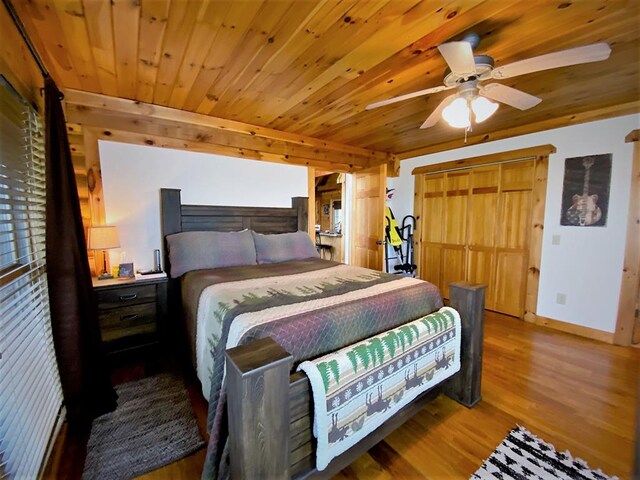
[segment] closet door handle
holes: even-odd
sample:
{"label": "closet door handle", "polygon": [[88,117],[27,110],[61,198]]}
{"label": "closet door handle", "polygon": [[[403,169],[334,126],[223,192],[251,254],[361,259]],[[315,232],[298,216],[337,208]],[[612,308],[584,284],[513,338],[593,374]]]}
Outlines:
{"label": "closet door handle", "polygon": [[137,293],[133,293],[135,294],[121,295],[120,294],[119,299],[122,301],[129,301],[137,298]]}
{"label": "closet door handle", "polygon": [[140,316],[137,314],[125,314],[127,315],[122,315],[120,318],[121,321],[129,321],[134,320]]}

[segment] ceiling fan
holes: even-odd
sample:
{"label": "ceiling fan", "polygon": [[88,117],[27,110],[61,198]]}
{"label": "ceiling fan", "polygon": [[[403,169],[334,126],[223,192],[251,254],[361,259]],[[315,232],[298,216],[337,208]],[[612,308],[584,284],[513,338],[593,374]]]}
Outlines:
{"label": "ceiling fan", "polygon": [[523,110],[536,106],[542,99],[511,87],[497,83],[483,83],[491,79],[501,80],[535,72],[561,67],[605,60],[609,57],[611,50],[610,46],[603,42],[559,51],[523,60],[495,68],[493,58],[488,55],[474,55],[473,50],[478,46],[480,38],[477,34],[470,34],[461,41],[448,42],[437,47],[449,67],[445,72],[443,85],[414,92],[370,104],[365,108],[368,110],[417,97],[456,88],[458,92],[445,98],[427,118],[420,128],[428,128],[436,124],[442,116],[451,126],[470,129],[472,112],[475,124],[486,120],[497,110],[498,104],[491,101],[492,100]]}

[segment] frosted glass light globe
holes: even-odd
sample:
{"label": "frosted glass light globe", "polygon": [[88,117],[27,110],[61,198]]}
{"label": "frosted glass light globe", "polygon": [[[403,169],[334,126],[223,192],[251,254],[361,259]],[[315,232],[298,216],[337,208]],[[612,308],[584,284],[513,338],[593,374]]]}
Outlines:
{"label": "frosted glass light globe", "polygon": [[446,107],[442,112],[442,116],[450,126],[457,128],[468,128],[470,125],[470,111],[466,99],[459,97]]}
{"label": "frosted glass light globe", "polygon": [[474,113],[475,121],[477,124],[482,122],[494,114],[498,108],[499,104],[492,102],[483,96],[478,96],[471,101],[471,107]]}

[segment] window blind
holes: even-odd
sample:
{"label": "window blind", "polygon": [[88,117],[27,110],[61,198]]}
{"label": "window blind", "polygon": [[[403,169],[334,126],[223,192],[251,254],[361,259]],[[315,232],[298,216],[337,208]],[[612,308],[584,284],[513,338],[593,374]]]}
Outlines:
{"label": "window blind", "polygon": [[59,426],[61,417],[62,393],[53,344],[49,309],[45,252],[45,184],[44,133],[39,115],[0,76],[0,479],[37,478],[48,452],[53,434]]}

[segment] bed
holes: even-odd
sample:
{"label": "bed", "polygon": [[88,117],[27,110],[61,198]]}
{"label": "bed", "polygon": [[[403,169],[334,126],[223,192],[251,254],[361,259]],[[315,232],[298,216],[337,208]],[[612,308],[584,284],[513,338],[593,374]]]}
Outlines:
{"label": "bed", "polygon": [[[165,268],[171,275],[169,290],[172,318],[184,317],[191,359],[203,387],[203,394],[210,404],[209,421],[211,436],[203,478],[225,474],[227,458],[232,478],[327,478],[343,468],[407,419],[430,399],[443,392],[470,408],[480,399],[484,286],[462,283],[452,284],[451,305],[460,313],[459,348],[459,371],[445,381],[418,395],[376,429],[330,461],[320,472],[316,468],[316,441],[312,431],[314,407],[309,376],[294,369],[303,361],[326,355],[371,339],[389,329],[406,328],[407,322],[439,310],[443,301],[432,285],[412,279],[360,269],[314,258],[273,259],[254,265],[226,267],[183,273],[182,264],[169,256],[168,244],[185,232],[237,232],[238,239],[253,235],[260,260],[260,243],[298,235],[292,232],[307,231],[307,198],[293,198],[291,208],[229,207],[181,204],[180,189],[161,189],[161,222],[165,245]],[[259,234],[288,234],[281,237],[263,237]],[[206,324],[220,323],[210,331]],[[279,304],[272,303],[277,296]]]}

